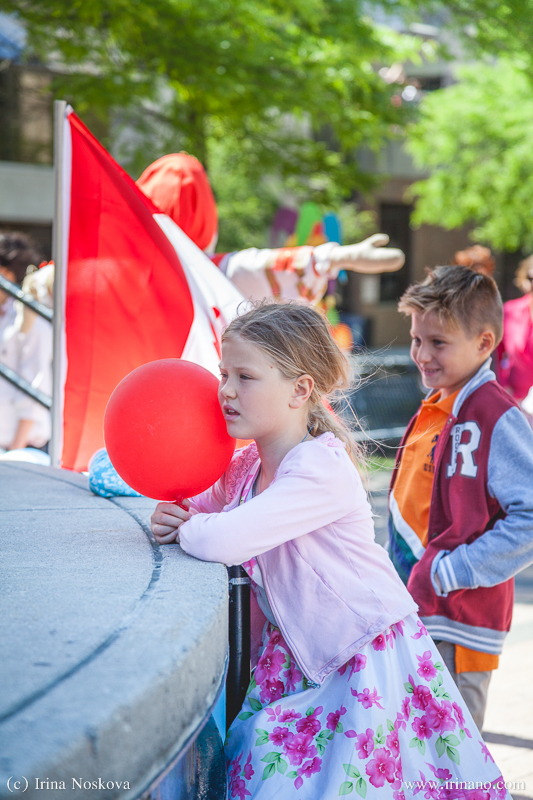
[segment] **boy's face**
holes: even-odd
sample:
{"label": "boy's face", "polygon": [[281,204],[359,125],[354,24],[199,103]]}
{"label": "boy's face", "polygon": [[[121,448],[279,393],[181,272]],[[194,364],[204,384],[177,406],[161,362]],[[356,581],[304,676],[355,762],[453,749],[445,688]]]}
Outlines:
{"label": "boy's face", "polygon": [[476,373],[492,352],[495,346],[495,334],[489,329],[472,338],[461,326],[455,328],[444,325],[434,311],[423,315],[419,312],[411,312],[411,356],[420,371],[424,386],[441,391],[441,398],[446,397],[463,387]]}

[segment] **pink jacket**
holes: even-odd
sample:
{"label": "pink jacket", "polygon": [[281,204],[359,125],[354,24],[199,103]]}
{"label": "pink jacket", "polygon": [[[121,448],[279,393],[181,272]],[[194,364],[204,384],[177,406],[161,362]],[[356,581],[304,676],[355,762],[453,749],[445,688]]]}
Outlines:
{"label": "pink jacket", "polygon": [[202,560],[222,562],[228,565],[242,564],[255,556],[261,570],[266,594],[283,636],[309,681],[320,683],[389,626],[418,609],[398,576],[385,550],[375,542],[370,507],[358,473],[340,441],[330,432],[313,440],[297,445],[283,459],[270,486],[258,496],[239,506],[241,492],[247,477],[260,466],[255,443],[237,452],[224,476],[210,489],[191,500],[192,518],[180,527],[180,543],[186,552]]}

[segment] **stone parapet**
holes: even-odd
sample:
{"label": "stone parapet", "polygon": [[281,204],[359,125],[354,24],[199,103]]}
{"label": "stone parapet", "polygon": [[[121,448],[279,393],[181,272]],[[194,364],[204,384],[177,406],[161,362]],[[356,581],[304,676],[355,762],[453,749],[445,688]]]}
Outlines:
{"label": "stone parapet", "polygon": [[4,554],[0,622],[0,797],[43,798],[52,800],[78,794],[88,789],[90,797],[131,799],[140,796],[180,753],[184,752],[208,717],[224,677],[227,652],[227,576],[224,566],[201,562],[186,555],[176,544],[159,548],[149,536],[149,518],[155,503],[144,498],[100,498],[89,492],[85,475],[14,462],[0,462],[0,535]]}

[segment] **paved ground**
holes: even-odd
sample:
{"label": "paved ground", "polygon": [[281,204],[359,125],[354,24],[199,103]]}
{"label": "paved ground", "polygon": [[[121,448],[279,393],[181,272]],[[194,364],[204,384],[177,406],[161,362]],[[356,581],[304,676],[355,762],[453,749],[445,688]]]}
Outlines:
{"label": "paved ground", "polygon": [[[533,565],[516,576],[515,602],[512,629],[506,640],[499,669],[494,672],[490,689],[483,736],[506,781],[515,785],[510,790],[514,800],[533,800]],[[371,475],[370,482],[375,517],[376,538],[383,545],[387,540],[387,504],[386,495],[391,471],[383,469]]]}

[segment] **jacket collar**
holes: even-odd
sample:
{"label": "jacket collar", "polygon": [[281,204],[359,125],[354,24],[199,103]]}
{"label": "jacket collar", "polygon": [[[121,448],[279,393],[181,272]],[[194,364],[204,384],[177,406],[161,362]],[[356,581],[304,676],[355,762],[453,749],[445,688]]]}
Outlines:
{"label": "jacket collar", "polygon": [[478,371],[470,380],[459,392],[454,402],[452,413],[454,417],[457,417],[462,405],[469,396],[482,385],[490,381],[496,380],[496,374],[490,369],[491,361],[489,357],[482,365]]}
{"label": "jacket collar", "polygon": [[[491,360],[490,356],[481,366],[477,372],[463,388],[459,392],[454,402],[451,414],[453,417],[457,417],[462,405],[469,396],[483,384],[496,379],[496,375],[490,368]],[[426,394],[426,399],[432,396],[438,390],[432,389]]]}

